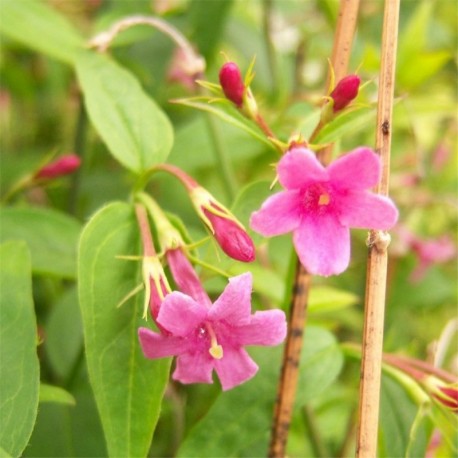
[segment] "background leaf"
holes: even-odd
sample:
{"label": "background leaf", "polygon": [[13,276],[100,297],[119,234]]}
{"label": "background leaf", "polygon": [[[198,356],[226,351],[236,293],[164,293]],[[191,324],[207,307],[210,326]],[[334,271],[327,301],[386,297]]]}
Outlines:
{"label": "background leaf", "polygon": [[2,223],[0,227],[0,241],[13,240],[23,240],[27,242],[32,256],[32,269],[34,273],[49,274],[65,278],[75,278],[76,272],[76,247],[81,228],[80,223],[75,219],[58,211],[45,208],[18,207],[14,208],[0,208],[0,215]]}
{"label": "background leaf", "polygon": [[112,203],[100,211],[91,219],[82,234],[79,253],[79,290],[89,375],[100,415],[110,456],[146,456],[159,414],[162,398],[168,378],[170,359],[151,361],[144,358],[138,341],[137,329],[146,323],[141,320],[142,299],[141,293],[120,308],[115,308],[120,300],[141,281],[140,268],[142,263],[115,259],[116,255],[127,255],[138,254],[139,246],[138,232],[133,208],[123,203]]}
{"label": "background leaf", "polygon": [[84,43],[83,39],[67,20],[55,10],[39,0],[4,0],[1,5],[1,12],[0,31],[9,37],[20,42],[29,47],[71,65],[78,52],[83,49]]}
{"label": "background leaf", "polygon": [[39,402],[42,403],[49,403],[49,402],[69,405],[74,406],[76,402],[73,396],[67,391],[60,387],[42,383],[40,384],[39,397]]}
{"label": "background leaf", "polygon": [[145,93],[134,76],[108,57],[94,53],[86,52],[80,55],[77,61],[77,75],[83,91],[87,109],[91,120],[112,154],[119,162],[132,171],[139,173],[143,172],[155,164],[165,161],[172,147],[173,141],[173,129],[167,117],[151,98]]}
{"label": "background leaf", "polygon": [[9,242],[0,246],[0,256],[4,264],[0,272],[0,288],[1,292],[0,301],[0,371],[1,375],[0,404],[0,447],[12,456],[20,456],[30,437],[37,413],[39,392],[39,365],[36,351],[37,333],[32,295],[31,268],[30,254],[24,242]]}

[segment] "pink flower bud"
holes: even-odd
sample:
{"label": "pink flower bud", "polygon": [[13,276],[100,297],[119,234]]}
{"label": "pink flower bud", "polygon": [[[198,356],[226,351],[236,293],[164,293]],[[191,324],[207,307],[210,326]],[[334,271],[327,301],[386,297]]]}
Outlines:
{"label": "pink flower bud", "polygon": [[226,254],[232,258],[244,262],[252,262],[255,258],[255,250],[253,242],[248,234],[234,218],[231,214],[225,217],[219,215],[220,212],[224,212],[224,210],[213,204],[212,206],[217,210],[217,214],[206,208],[202,209],[206,217],[210,222],[214,232],[214,236],[218,243]]}
{"label": "pink flower bud", "polygon": [[80,167],[81,161],[77,155],[73,154],[69,154],[63,156],[52,162],[42,167],[36,174],[37,178],[47,179],[51,179],[70,174]]}
{"label": "pink flower bud", "polygon": [[228,62],[222,66],[219,75],[219,80],[224,93],[227,99],[231,101],[240,108],[243,104],[243,97],[245,88],[241,74],[240,70],[236,64],[232,62]]}
{"label": "pink flower bud", "polygon": [[340,111],[350,104],[356,97],[358,93],[359,87],[361,80],[357,75],[349,75],[340,80],[330,95],[334,102],[333,109],[334,113]]}
{"label": "pink flower bud", "polygon": [[438,387],[442,394],[435,396],[441,403],[455,412],[458,413],[458,388],[451,385],[447,386],[442,386]]}

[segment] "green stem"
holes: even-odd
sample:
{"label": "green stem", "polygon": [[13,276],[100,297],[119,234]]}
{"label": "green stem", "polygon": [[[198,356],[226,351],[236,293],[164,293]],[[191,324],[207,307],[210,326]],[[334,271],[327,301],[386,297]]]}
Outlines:
{"label": "green stem", "polygon": [[221,132],[219,127],[213,118],[209,115],[205,115],[206,122],[210,133],[214,148],[213,148],[215,155],[222,177],[226,193],[231,202],[234,200],[237,188],[237,183],[233,169],[223,140],[221,136]]}
{"label": "green stem", "polygon": [[318,458],[325,458],[331,456],[325,445],[319,433],[318,427],[316,421],[315,415],[313,409],[308,405],[304,405],[301,410],[302,414],[302,418],[307,429],[309,433],[309,437],[310,441],[313,451],[313,455]]}
{"label": "green stem", "polygon": [[199,265],[207,269],[227,278],[229,278],[230,274],[222,270],[217,268],[212,265],[205,262],[196,257],[192,256],[191,254],[187,253],[187,255],[190,261],[191,261],[195,264]]}
{"label": "green stem", "polygon": [[[83,102],[81,96],[79,96],[79,108],[76,129],[73,147],[75,153],[83,160],[85,153],[87,126],[87,118]],[[68,200],[68,212],[73,215],[76,213],[77,205],[81,182],[81,167],[73,174],[71,182]]]}

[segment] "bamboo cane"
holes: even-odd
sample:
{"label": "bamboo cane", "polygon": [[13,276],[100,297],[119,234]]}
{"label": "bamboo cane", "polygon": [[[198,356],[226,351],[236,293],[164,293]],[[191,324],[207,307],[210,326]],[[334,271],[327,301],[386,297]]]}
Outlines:
{"label": "bamboo cane", "polygon": [[[365,322],[364,326],[359,409],[359,420],[357,438],[356,457],[361,458],[373,458],[377,456],[377,440],[379,409],[381,376],[385,298],[387,270],[387,250],[390,239],[389,235],[382,231],[371,231],[368,238],[368,256],[365,307]],[[377,188],[377,192],[383,195],[388,195],[391,139],[391,123],[392,115],[399,12],[399,0],[386,0],[385,5],[382,42],[379,96],[378,103],[376,139],[376,151],[380,154],[383,166],[381,180]]]}

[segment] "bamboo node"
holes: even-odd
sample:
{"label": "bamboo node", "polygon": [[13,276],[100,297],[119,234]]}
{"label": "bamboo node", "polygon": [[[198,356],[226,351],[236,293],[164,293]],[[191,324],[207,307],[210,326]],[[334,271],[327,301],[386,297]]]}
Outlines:
{"label": "bamboo node", "polygon": [[369,249],[376,248],[377,252],[382,253],[386,252],[391,241],[391,237],[390,234],[384,231],[379,230],[377,231],[370,231],[367,238],[366,243]]}

